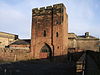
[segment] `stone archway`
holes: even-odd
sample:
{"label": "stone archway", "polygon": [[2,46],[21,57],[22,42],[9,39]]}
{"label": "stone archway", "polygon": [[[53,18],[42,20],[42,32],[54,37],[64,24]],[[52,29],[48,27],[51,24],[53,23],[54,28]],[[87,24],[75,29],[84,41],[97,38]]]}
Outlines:
{"label": "stone archway", "polygon": [[41,48],[40,53],[40,58],[47,58],[51,59],[52,55],[52,51],[50,46],[49,45],[45,43],[45,45]]}

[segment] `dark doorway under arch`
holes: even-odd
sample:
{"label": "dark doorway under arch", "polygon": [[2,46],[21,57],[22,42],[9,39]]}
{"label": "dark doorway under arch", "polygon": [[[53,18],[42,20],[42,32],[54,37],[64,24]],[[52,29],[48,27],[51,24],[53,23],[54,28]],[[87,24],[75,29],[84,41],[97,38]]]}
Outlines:
{"label": "dark doorway under arch", "polygon": [[50,58],[51,60],[52,55],[52,51],[50,46],[49,45],[45,43],[45,45],[41,48],[40,53],[42,53],[47,54],[47,58]]}

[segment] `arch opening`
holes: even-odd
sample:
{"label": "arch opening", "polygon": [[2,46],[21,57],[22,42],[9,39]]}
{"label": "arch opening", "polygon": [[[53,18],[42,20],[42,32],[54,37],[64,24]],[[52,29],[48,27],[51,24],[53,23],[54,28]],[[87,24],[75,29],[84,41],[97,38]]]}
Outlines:
{"label": "arch opening", "polygon": [[52,51],[50,46],[49,45],[45,43],[45,45],[41,48],[40,53],[40,57],[43,58],[51,58],[52,56]]}

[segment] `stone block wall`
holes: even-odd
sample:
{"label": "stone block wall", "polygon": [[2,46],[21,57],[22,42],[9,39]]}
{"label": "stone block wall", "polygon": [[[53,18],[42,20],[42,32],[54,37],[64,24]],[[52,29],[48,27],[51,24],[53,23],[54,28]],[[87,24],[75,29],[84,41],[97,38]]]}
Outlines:
{"label": "stone block wall", "polygon": [[30,50],[28,49],[19,49],[5,48],[0,48],[0,62],[6,62],[4,61],[11,62],[16,61],[27,60],[31,59],[30,52]]}
{"label": "stone block wall", "polygon": [[98,52],[99,52],[99,50],[98,43],[99,39],[85,39],[81,40],[83,39],[78,39],[77,41],[77,45],[78,49],[87,50],[92,50]]}
{"label": "stone block wall", "polygon": [[5,48],[3,47],[7,46],[13,42],[18,39],[18,35],[6,33],[4,32],[0,32],[0,48]]}
{"label": "stone block wall", "polygon": [[48,45],[48,49],[51,49],[51,52],[52,56],[56,56],[65,55],[67,54],[67,50],[68,46],[67,47],[68,41],[68,15],[67,15],[65,6],[62,4],[56,4],[52,6],[43,7],[39,9],[37,8],[36,8],[32,10],[32,30],[31,35],[32,33],[31,40],[31,48],[32,56],[36,58],[40,58],[40,56],[41,48],[45,46],[46,45]]}

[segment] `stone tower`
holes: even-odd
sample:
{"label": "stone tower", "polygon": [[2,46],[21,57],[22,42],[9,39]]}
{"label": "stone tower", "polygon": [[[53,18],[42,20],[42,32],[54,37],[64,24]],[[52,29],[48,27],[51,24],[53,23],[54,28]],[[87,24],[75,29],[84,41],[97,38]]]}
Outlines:
{"label": "stone tower", "polygon": [[31,38],[31,48],[32,56],[35,58],[41,58],[41,53],[47,53],[47,56],[49,57],[56,56],[60,56],[65,55],[67,54],[68,34],[68,15],[67,15],[65,6],[62,4],[56,4],[52,6],[43,7],[39,9],[38,8],[32,9],[32,31],[31,35],[32,33]]}

